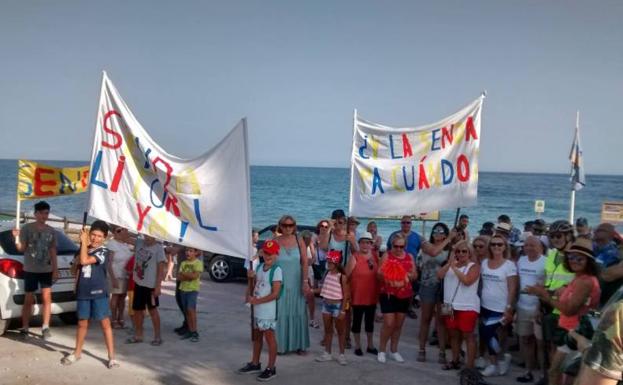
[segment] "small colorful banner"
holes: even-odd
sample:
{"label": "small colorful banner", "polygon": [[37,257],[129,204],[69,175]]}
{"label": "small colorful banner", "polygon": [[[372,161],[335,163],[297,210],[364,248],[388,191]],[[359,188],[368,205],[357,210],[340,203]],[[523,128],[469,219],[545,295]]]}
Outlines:
{"label": "small colorful banner", "polygon": [[23,200],[35,199],[74,194],[81,193],[87,191],[89,180],[89,166],[60,168],[26,160],[18,160],[18,199]]}
{"label": "small colorful banner", "polygon": [[484,94],[464,108],[436,123],[417,127],[396,128],[364,120],[355,113],[351,166],[351,180],[349,214],[362,217],[380,217],[409,215],[475,205],[477,200],[478,158],[480,139],[481,113]]}

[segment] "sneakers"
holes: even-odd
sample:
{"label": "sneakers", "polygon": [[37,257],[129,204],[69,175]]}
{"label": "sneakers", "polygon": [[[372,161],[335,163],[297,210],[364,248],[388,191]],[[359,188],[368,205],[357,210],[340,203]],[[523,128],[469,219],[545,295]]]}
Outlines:
{"label": "sneakers", "polygon": [[25,328],[23,328],[19,330],[19,334],[21,338],[25,338],[28,337],[29,333],[29,330]]}
{"label": "sneakers", "polygon": [[405,362],[404,359],[399,352],[393,352],[395,353],[390,353],[391,358],[395,361],[399,363],[403,363]]}
{"label": "sneakers", "polygon": [[354,350],[354,354],[357,356],[363,356],[363,352],[361,348],[358,348]]}
{"label": "sneakers", "polygon": [[366,352],[370,354],[377,355],[378,355],[378,350],[375,348],[367,348]]}
{"label": "sneakers", "polygon": [[321,326],[320,325],[315,319],[309,322],[309,326],[317,329]]}
{"label": "sneakers", "polygon": [[188,329],[186,325],[183,325],[179,327],[174,329],[174,332],[179,335],[182,336],[184,336],[188,331]]}
{"label": "sneakers", "polygon": [[505,353],[504,355],[504,359],[500,362],[498,364],[499,374],[502,375],[506,375],[508,372],[510,368],[512,357],[513,356],[509,353]]}
{"label": "sneakers", "polygon": [[314,359],[318,362],[325,362],[333,360],[332,355],[325,351],[320,355],[318,356]]}
{"label": "sneakers", "polygon": [[251,362],[248,362],[248,363],[237,371],[240,374],[246,374],[257,373],[261,372],[261,363],[256,364],[256,365]]}
{"label": "sneakers", "polygon": [[42,329],[42,339],[47,341],[48,340],[50,339],[52,335],[49,328],[46,328]]}
{"label": "sneakers", "polygon": [[488,377],[497,375],[499,373],[498,370],[497,366],[493,364],[488,364],[481,373],[484,377]]}
{"label": "sneakers", "polygon": [[199,336],[198,332],[192,332],[191,335],[192,333],[190,340],[192,342],[198,342],[199,340]]}
{"label": "sneakers", "polygon": [[344,354],[339,354],[337,360],[339,364],[344,366],[347,365],[347,362]]}
{"label": "sneakers", "polygon": [[276,368],[266,368],[260,375],[256,377],[257,380],[261,382],[269,381],[273,379],[277,375],[276,370]]}
{"label": "sneakers", "polygon": [[483,369],[487,366],[487,362],[483,356],[479,357],[475,360],[475,367],[478,369]]}
{"label": "sneakers", "polygon": [[386,353],[384,352],[379,352],[377,356],[377,361],[380,363],[386,363]]}

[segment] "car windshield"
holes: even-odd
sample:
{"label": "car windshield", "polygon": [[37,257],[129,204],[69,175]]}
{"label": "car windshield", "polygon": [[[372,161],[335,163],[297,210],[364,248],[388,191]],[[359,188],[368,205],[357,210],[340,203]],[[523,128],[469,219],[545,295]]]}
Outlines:
{"label": "car windshield", "polygon": [[[62,232],[55,229],[57,242],[57,255],[68,254],[75,254],[79,249],[77,245]],[[13,235],[11,229],[6,231],[0,232],[0,245],[4,251],[8,254],[15,255],[23,255],[23,253],[18,251],[16,247]]]}

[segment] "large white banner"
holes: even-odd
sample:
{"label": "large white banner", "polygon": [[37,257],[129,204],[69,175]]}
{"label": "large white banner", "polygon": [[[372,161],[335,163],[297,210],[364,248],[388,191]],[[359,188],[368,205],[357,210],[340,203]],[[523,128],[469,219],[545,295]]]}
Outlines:
{"label": "large white banner", "polygon": [[[205,154],[193,159],[182,159],[166,153],[148,134],[134,116],[104,72],[91,160],[91,171],[88,212],[91,216],[164,240],[218,253],[248,258],[251,251],[251,229],[250,186],[246,120],[241,120],[221,142]],[[179,132],[179,137],[186,141],[198,141],[200,137]]]}
{"label": "large white banner", "polygon": [[415,215],[436,210],[470,206],[476,204],[478,176],[478,158],[483,95],[456,113],[436,123],[418,127],[396,128],[370,122],[360,118],[355,112],[354,121],[354,131],[351,164],[351,177],[349,215],[365,217],[382,217],[408,215]]}

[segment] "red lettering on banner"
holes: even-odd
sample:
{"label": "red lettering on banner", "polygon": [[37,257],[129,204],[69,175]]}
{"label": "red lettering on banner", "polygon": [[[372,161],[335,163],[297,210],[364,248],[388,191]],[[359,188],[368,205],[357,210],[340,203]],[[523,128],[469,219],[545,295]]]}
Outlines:
{"label": "red lettering on banner", "polygon": [[403,152],[403,157],[406,158],[412,156],[413,156],[412,148],[408,138],[406,134],[402,134]]}
{"label": "red lettering on banner", "polygon": [[141,231],[141,230],[143,226],[144,220],[151,208],[151,206],[146,206],[144,210],[142,210],[141,204],[137,201],[136,205],[139,217],[139,218],[137,226],[137,231]]}
{"label": "red lettering on banner", "polygon": [[463,154],[458,157],[456,169],[457,169],[457,176],[459,180],[459,181],[464,182],[468,181],[470,177],[470,167],[468,158],[464,155]]}
{"label": "red lettering on banner", "polygon": [[170,182],[172,173],[173,173],[173,168],[169,165],[170,164],[158,156],[154,159],[152,163],[154,170],[156,173],[158,169],[156,165],[158,163],[162,163],[164,166],[166,170],[166,179],[164,184],[163,185],[163,189],[167,191],[167,187]]}
{"label": "red lettering on banner", "polygon": [[55,180],[49,180],[51,179],[44,180],[43,177],[45,175],[50,175],[50,174],[54,175],[54,170],[45,168],[37,167],[34,174],[34,196],[50,196],[54,195],[54,191],[46,190],[42,190],[46,186],[51,186],[53,189],[57,184]]}
{"label": "red lettering on banner", "polygon": [[90,170],[86,170],[84,171],[83,172],[82,177],[80,181],[83,188],[86,188],[88,183],[89,171]]}
{"label": "red lettering on banner", "polygon": [[180,217],[180,211],[177,205],[178,201],[178,200],[174,195],[169,192],[166,199],[165,204],[166,210],[173,213],[176,217]]}
{"label": "red lettering on banner", "polygon": [[110,188],[112,192],[117,192],[121,177],[123,173],[125,161],[125,156],[121,155],[119,158],[118,164],[116,168],[112,183]]}
{"label": "red lettering on banner", "polygon": [[118,149],[122,145],[123,141],[122,136],[117,132],[111,128],[108,127],[107,122],[113,115],[117,115],[121,119],[123,119],[121,115],[117,111],[111,110],[106,113],[104,117],[103,126],[104,131],[114,136],[114,143],[109,143],[103,140],[102,142],[102,146],[112,149]]}
{"label": "red lettering on banner", "polygon": [[479,139],[473,122],[473,118],[471,116],[467,118],[466,129],[466,137],[465,142],[469,141],[471,136],[475,140]]}
{"label": "red lettering on banner", "polygon": [[453,133],[454,125],[451,125],[450,130],[447,129],[447,127],[443,127],[442,130],[442,148],[445,149],[446,145],[446,141],[449,142],[448,145],[452,145],[453,139]]}

